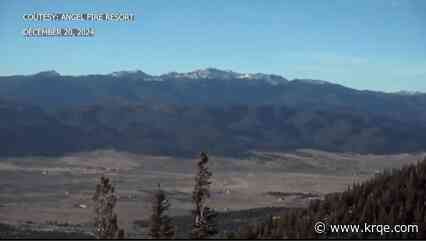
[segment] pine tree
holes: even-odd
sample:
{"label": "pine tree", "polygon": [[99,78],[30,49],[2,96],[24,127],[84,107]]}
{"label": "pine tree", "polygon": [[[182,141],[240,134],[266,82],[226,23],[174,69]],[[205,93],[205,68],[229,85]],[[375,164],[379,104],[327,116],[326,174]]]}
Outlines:
{"label": "pine tree", "polygon": [[114,192],[114,188],[109,179],[103,176],[102,176],[100,180],[96,187],[96,191],[93,197],[93,201],[95,202],[94,210],[95,216],[94,220],[95,228],[95,234],[98,239],[111,239],[124,238],[124,229],[119,229],[117,216],[114,212],[114,208],[117,202],[117,198]]}
{"label": "pine tree", "polygon": [[157,190],[152,199],[152,212],[150,226],[150,236],[154,239],[172,239],[175,235],[175,228],[172,223],[172,219],[166,214],[163,214],[169,209],[170,205],[165,193],[158,185],[158,190]]}
{"label": "pine tree", "polygon": [[214,235],[218,233],[215,220],[217,215],[215,211],[206,206],[206,202],[210,195],[209,187],[211,183],[209,179],[213,174],[207,169],[208,156],[203,151],[200,155],[201,159],[198,163],[198,170],[197,174],[195,178],[195,185],[192,198],[194,206],[193,215],[193,222],[191,234],[191,238],[196,239],[204,239]]}

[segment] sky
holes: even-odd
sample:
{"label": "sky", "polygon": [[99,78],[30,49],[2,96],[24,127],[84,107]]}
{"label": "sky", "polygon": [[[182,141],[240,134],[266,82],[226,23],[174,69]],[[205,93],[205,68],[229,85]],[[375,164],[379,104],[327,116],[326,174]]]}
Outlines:
{"label": "sky", "polygon": [[[0,0],[0,75],[31,74],[52,69],[64,75],[104,74],[122,70],[141,70],[149,74],[157,75],[173,71],[184,72],[211,67],[245,73],[260,73],[279,74],[289,79],[298,78],[321,79],[358,89],[367,89],[391,92],[401,90],[426,92],[426,1],[422,0],[231,0],[168,0],[139,1],[123,0],[112,1],[104,0],[78,0],[72,1],[28,0],[16,1]],[[74,21],[52,22],[24,21],[23,15],[33,13],[48,13],[52,12],[69,13],[135,13],[135,22],[94,22]],[[22,30],[29,27],[93,27],[96,32],[94,37],[84,38],[24,38]]]}

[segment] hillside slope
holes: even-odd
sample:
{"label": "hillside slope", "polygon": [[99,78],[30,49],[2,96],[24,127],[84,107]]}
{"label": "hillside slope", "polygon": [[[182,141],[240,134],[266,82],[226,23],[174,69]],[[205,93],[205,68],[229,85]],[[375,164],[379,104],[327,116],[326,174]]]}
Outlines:
{"label": "hillside slope", "polygon": [[0,102],[0,147],[0,156],[60,155],[72,152],[87,151],[98,149],[114,149],[139,153],[179,156],[190,156],[202,149],[215,155],[240,156],[254,150],[261,151],[285,151],[303,148],[317,149],[334,152],[349,152],[382,154],[412,152],[420,152],[426,150],[426,124],[414,122],[410,124],[381,116],[359,112],[341,111],[324,111],[304,109],[294,109],[283,106],[264,105],[258,106],[241,105],[224,107],[161,105],[136,105],[132,104],[100,105],[63,109],[53,112],[48,112],[36,107],[23,104],[14,104],[10,102]]}
{"label": "hillside slope", "polygon": [[168,104],[198,106],[261,105],[281,105],[298,109],[341,110],[358,111],[383,115],[387,117],[403,121],[407,120],[426,121],[426,94],[415,94],[387,93],[372,91],[352,89],[325,81],[296,79],[289,81],[282,76],[262,74],[240,74],[230,71],[226,71],[208,68],[187,73],[171,73],[158,76],[149,75],[141,71],[123,71],[103,75],[63,76],[53,71],[43,72],[33,75],[8,76],[0,77],[0,97],[7,98],[15,98],[38,106],[47,109],[56,109],[106,103],[112,101],[118,101],[122,103],[145,104]]}
{"label": "hillside slope", "polygon": [[[394,239],[407,238],[426,239],[426,210],[425,206],[426,196],[426,159],[415,165],[406,166],[401,169],[379,174],[370,180],[361,184],[355,184],[346,191],[342,193],[329,194],[322,200],[312,201],[308,208],[289,210],[269,221],[255,225],[249,229],[245,228],[241,230],[240,237],[245,238],[301,238],[305,239],[316,238],[389,238]],[[418,232],[390,232],[381,234],[380,232],[332,232],[329,225],[336,224],[359,224],[363,227],[364,223],[371,224],[405,225],[418,224]],[[324,234],[318,234],[314,232],[314,224],[319,221],[325,223],[327,228]]]}

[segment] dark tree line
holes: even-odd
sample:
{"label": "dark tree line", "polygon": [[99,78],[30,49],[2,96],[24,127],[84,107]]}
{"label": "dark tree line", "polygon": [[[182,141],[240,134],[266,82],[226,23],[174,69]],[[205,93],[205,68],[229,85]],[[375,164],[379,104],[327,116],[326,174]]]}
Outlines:
{"label": "dark tree line", "polygon": [[[361,184],[354,184],[342,193],[334,193],[325,196],[324,200],[313,200],[307,208],[299,209],[290,209],[278,216],[271,216],[268,221],[241,227],[239,233],[230,235],[229,238],[260,239],[280,239],[284,238],[297,239],[332,238],[339,238],[362,239],[368,238],[405,239],[409,238],[416,239],[426,239],[426,159],[415,165],[405,166],[399,170],[386,171]],[[314,233],[314,225],[318,220],[328,224],[379,224],[398,225],[418,224],[418,232],[392,232],[380,234],[376,232],[340,233],[333,233],[328,230],[323,234]]]}

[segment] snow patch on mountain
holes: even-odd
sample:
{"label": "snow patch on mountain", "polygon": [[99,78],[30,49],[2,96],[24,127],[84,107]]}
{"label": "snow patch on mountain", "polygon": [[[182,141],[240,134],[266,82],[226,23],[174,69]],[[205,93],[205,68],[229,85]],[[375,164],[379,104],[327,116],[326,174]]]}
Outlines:
{"label": "snow patch on mountain", "polygon": [[228,80],[235,79],[256,80],[263,80],[269,83],[274,85],[288,82],[288,80],[278,75],[267,74],[259,73],[240,73],[229,70],[222,70],[214,68],[207,68],[205,69],[200,69],[190,72],[185,73],[171,72],[161,76],[161,77],[166,78],[189,79],[215,79]]}

